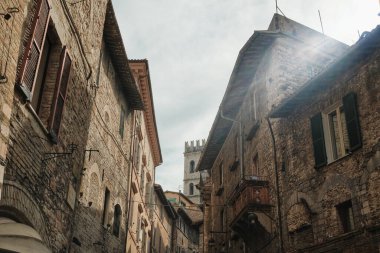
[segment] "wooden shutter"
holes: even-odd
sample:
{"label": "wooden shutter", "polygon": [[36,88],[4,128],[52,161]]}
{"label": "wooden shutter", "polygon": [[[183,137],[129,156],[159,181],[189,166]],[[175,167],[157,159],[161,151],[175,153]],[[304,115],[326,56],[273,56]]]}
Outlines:
{"label": "wooden shutter", "polygon": [[64,47],[61,54],[60,63],[57,75],[55,90],[55,93],[52,105],[52,112],[50,117],[49,126],[50,134],[53,139],[56,143],[60,127],[63,111],[66,99],[67,91],[68,84],[71,66],[71,59],[67,51],[66,47]]}
{"label": "wooden shutter", "polygon": [[30,38],[26,46],[25,51],[22,62],[20,73],[20,79],[19,83],[23,92],[28,100],[30,100],[36,75],[38,69],[38,65],[40,61],[42,50],[46,36],[46,34],[50,12],[50,6],[48,0],[38,0],[35,14],[33,18],[32,25],[30,29]]}
{"label": "wooden shutter", "polygon": [[324,134],[323,128],[322,117],[321,113],[318,113],[318,114],[312,117],[311,120],[311,124],[312,136],[314,153],[315,161],[315,167],[320,167],[326,165],[327,161],[326,151],[325,147]]}
{"label": "wooden shutter", "polygon": [[345,114],[346,124],[348,135],[350,146],[350,151],[354,151],[362,146],[362,141],[359,120],[358,115],[356,98],[356,94],[351,92],[344,97],[343,98],[343,109]]}

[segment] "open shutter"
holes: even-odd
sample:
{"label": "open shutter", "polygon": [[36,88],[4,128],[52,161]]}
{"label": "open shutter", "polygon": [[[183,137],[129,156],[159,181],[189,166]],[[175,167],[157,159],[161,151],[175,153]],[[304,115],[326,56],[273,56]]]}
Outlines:
{"label": "open shutter", "polygon": [[356,98],[356,94],[351,92],[344,97],[343,98],[343,108],[345,115],[347,129],[350,146],[350,151],[354,151],[362,146],[362,143],[360,127],[358,115]]}
{"label": "open shutter", "polygon": [[67,91],[68,84],[71,66],[71,59],[65,46],[61,54],[60,65],[58,70],[55,89],[55,93],[52,105],[52,112],[50,117],[49,126],[49,130],[53,141],[57,143],[57,139],[60,127],[63,111],[66,99]]}
{"label": "open shutter", "polygon": [[321,113],[317,114],[311,118],[311,124],[312,136],[314,153],[315,161],[315,167],[317,168],[326,165],[327,161],[326,151],[325,147],[324,134],[323,128],[322,117]]}
{"label": "open shutter", "polygon": [[49,17],[50,9],[49,5],[48,0],[38,0],[35,14],[33,18],[32,25],[30,29],[30,38],[26,47],[22,62],[20,73],[21,73],[20,78],[19,84],[21,89],[28,100],[30,100],[37,71],[41,56],[42,49],[45,40]]}

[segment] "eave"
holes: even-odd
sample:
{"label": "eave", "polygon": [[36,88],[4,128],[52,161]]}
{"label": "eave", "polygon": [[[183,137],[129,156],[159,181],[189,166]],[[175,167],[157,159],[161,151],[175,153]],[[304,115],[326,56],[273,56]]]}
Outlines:
{"label": "eave", "polygon": [[291,96],[287,98],[268,115],[272,118],[279,118],[286,117],[294,111],[294,109],[307,103],[314,97],[317,92],[324,91],[329,86],[344,72],[356,66],[361,61],[369,56],[376,50],[380,49],[380,26],[378,26],[371,32],[366,34],[366,36],[362,38],[345,53],[339,58],[330,64],[325,70],[307,82],[302,85],[302,87]]}
{"label": "eave", "polygon": [[285,36],[282,32],[262,31],[255,31],[251,37],[240,51],[237,59],[221,104],[216,116],[204,149],[197,167],[197,171],[210,169],[219,153],[232,127],[233,123],[221,118],[220,115],[221,108],[223,108],[223,114],[228,117],[235,119],[243,102],[245,95],[251,85],[254,76],[268,47],[279,37]]}
{"label": "eave", "polygon": [[154,184],[154,189],[156,193],[162,204],[163,204],[166,211],[171,218],[172,216],[172,219],[176,219],[178,217],[176,212],[172,205],[171,204],[167,199],[165,195],[161,186],[162,185],[156,184]]}
{"label": "eave", "polygon": [[117,74],[120,78],[121,82],[121,89],[123,94],[126,98],[128,102],[132,109],[139,110],[144,110],[144,105],[141,96],[138,90],[134,80],[130,69],[128,63],[128,59],[118,24],[116,18],[112,3],[111,1],[108,1],[105,20],[103,37],[107,48],[109,50],[110,56]]}
{"label": "eave", "polygon": [[154,165],[157,166],[163,162],[158,133],[155,115],[153,96],[150,77],[148,61],[145,59],[141,60],[129,60],[129,64],[132,69],[141,70],[143,71],[142,82],[140,82],[140,89],[145,107],[144,119],[146,123],[146,131],[148,134],[149,142],[153,152]]}

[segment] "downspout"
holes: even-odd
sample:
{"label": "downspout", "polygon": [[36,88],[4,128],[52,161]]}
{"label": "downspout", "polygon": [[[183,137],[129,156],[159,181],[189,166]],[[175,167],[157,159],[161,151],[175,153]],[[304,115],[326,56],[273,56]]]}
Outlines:
{"label": "downspout", "polygon": [[279,186],[279,178],[277,162],[277,153],[275,139],[271,123],[269,117],[265,118],[267,120],[271,136],[273,148],[273,158],[275,174],[275,181],[277,200],[277,210],[278,220],[279,238],[280,243],[279,252],[280,253],[284,252],[283,243],[283,236],[282,221],[281,208],[281,204]]}
{"label": "downspout", "polygon": [[128,171],[129,180],[128,198],[128,206],[127,211],[128,211],[127,215],[126,228],[125,243],[124,252],[127,252],[127,245],[129,229],[130,215],[131,211],[132,197],[132,188],[131,190],[132,184],[132,166],[133,162],[132,153],[133,152],[135,143],[134,142],[135,130],[136,132],[135,123],[135,111],[133,111],[132,121],[131,140],[132,143],[130,151],[130,155]]}
{"label": "downspout", "polygon": [[220,116],[221,118],[238,124],[239,126],[240,145],[240,179],[242,180],[244,179],[244,175],[243,158],[244,158],[243,153],[243,136],[242,125],[241,121],[238,121],[234,119],[227,117],[223,114],[223,110],[221,106],[220,107]]}

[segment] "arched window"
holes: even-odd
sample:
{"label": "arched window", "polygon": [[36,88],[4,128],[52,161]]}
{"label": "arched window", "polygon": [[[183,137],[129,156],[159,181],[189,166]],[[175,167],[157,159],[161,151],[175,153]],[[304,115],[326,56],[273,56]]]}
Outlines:
{"label": "arched window", "polygon": [[194,187],[193,183],[190,183],[189,188],[189,195],[193,195],[194,193]]}
{"label": "arched window", "polygon": [[195,163],[192,159],[190,162],[190,173],[194,173],[195,165]]}
{"label": "arched window", "polygon": [[118,237],[119,235],[120,226],[121,218],[121,214],[122,214],[120,205],[118,203],[116,206],[115,204],[114,212],[113,229],[113,234]]}

